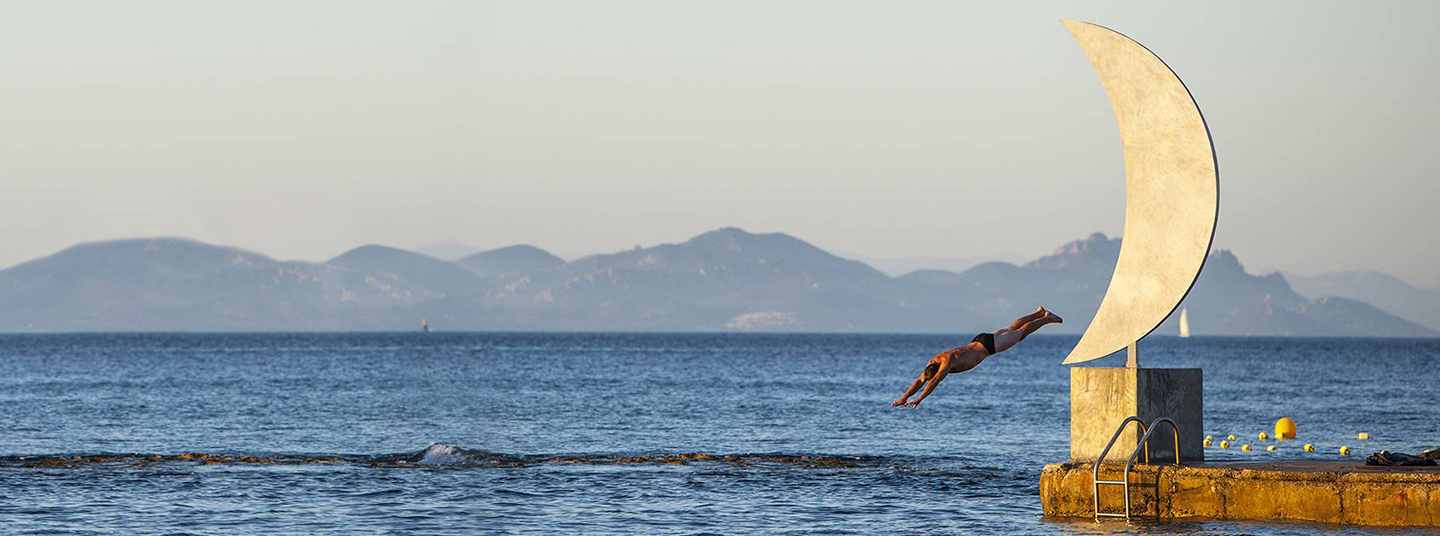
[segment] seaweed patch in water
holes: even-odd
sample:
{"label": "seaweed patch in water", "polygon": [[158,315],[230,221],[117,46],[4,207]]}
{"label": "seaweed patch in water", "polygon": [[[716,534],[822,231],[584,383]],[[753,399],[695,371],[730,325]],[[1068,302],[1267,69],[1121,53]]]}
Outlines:
{"label": "seaweed patch in water", "polygon": [[694,452],[627,455],[613,454],[543,455],[516,455],[467,449],[435,443],[417,452],[368,456],[342,455],[301,455],[285,454],[253,455],[230,453],[129,454],[57,455],[35,457],[17,456],[0,457],[0,467],[41,468],[77,468],[90,465],[126,463],[141,467],[164,463],[188,463],[202,466],[252,464],[269,465],[350,464],[381,468],[469,467],[520,468],[548,464],[623,465],[634,464],[663,465],[689,465],[695,463],[717,463],[745,466],[760,464],[782,464],[810,468],[852,468],[884,461],[880,457],[794,454],[718,454]]}

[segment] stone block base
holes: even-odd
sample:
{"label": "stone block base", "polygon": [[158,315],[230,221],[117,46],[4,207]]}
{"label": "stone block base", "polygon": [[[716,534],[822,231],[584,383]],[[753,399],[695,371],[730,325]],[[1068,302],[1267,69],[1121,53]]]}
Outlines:
{"label": "stone block base", "polygon": [[[1127,417],[1138,414],[1148,425],[1161,416],[1170,418],[1178,425],[1181,461],[1203,461],[1203,377],[1200,369],[1116,368],[1071,367],[1071,447],[1070,456],[1072,461],[1093,461],[1102,452],[1118,426]],[[1151,435],[1150,454],[1152,461],[1174,461],[1174,436],[1166,425]],[[1131,424],[1115,443],[1107,457],[1107,461],[1116,460],[1123,464],[1134,450],[1142,434],[1138,426]]]}

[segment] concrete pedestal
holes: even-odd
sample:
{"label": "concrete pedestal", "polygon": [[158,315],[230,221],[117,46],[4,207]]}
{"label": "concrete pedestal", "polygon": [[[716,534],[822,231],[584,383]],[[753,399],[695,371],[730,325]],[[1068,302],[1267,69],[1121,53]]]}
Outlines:
{"label": "concrete pedestal", "polygon": [[[1201,369],[1111,368],[1071,367],[1071,461],[1094,461],[1102,452],[1121,421],[1136,414],[1149,425],[1160,417],[1170,417],[1179,427],[1181,460],[1188,462],[1203,461],[1203,379]],[[1153,463],[1174,463],[1174,440],[1168,426],[1162,426],[1150,438],[1150,456]],[[1106,462],[1123,463],[1134,450],[1142,434],[1138,426],[1130,424],[1111,449]]]}

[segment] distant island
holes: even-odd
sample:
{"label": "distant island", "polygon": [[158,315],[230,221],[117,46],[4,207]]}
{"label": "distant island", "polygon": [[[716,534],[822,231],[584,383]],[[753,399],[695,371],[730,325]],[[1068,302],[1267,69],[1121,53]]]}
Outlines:
{"label": "distant island", "polygon": [[[448,260],[382,245],[365,245],[322,263],[279,261],[251,251],[178,238],[146,238],[82,244],[0,271],[0,332],[145,331],[419,331],[422,317],[436,330],[920,332],[986,332],[1041,304],[1064,313],[1068,321],[1055,332],[1080,333],[1097,309],[1118,255],[1120,239],[1095,234],[1057,248],[1053,254],[1021,264],[988,261],[961,272],[921,269],[894,278],[859,261],[843,259],[784,233],[758,234],[725,227],[678,243],[565,260],[531,245],[515,245]],[[1214,251],[1184,305],[1195,335],[1440,337],[1435,318],[1440,290],[1415,288],[1382,274],[1330,274],[1304,278],[1296,288],[1283,274],[1251,275],[1230,251]],[[1177,333],[1173,316],[1158,333]]]}

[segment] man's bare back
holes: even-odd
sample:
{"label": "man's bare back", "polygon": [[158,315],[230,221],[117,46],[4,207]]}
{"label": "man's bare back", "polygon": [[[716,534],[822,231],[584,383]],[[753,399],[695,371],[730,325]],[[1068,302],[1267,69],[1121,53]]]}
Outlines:
{"label": "man's bare back", "polygon": [[[892,407],[917,407],[948,374],[965,372],[979,365],[988,356],[1007,350],[1041,327],[1053,323],[1062,323],[1063,319],[1040,307],[1035,312],[1015,320],[1008,326],[994,332],[978,334],[971,343],[942,352],[929,360],[921,374],[898,400],[892,403]],[[912,401],[906,401],[923,386],[924,390]]]}

